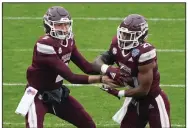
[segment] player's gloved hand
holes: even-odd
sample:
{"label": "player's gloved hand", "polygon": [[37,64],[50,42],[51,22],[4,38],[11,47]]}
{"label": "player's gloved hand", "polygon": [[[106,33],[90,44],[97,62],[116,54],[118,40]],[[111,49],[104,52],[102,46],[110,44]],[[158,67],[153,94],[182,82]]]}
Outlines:
{"label": "player's gloved hand", "polygon": [[132,77],[127,76],[129,77],[125,76],[127,77],[123,76],[121,76],[117,82],[118,82],[121,87],[124,87],[128,85],[132,87],[134,87],[134,82],[132,78]]}
{"label": "player's gloved hand", "polygon": [[120,87],[118,83],[117,85],[117,82],[112,79],[108,76],[107,75],[103,75],[101,76],[100,77],[100,82],[106,85],[108,85],[108,87],[112,88],[116,88]]}
{"label": "player's gloved hand", "polygon": [[107,75],[114,80],[117,80],[120,76],[120,69],[117,67],[115,67],[109,66],[106,72]]}
{"label": "player's gloved hand", "polygon": [[101,68],[101,72],[104,74],[108,75],[110,78],[116,81],[117,81],[120,76],[120,69],[117,67],[109,66],[105,64],[103,64]]}
{"label": "player's gloved hand", "polygon": [[128,72],[123,68],[121,68],[120,71],[120,76],[117,80],[117,81],[121,86],[125,86],[128,85],[132,87],[134,87],[134,81],[130,73]]}
{"label": "player's gloved hand", "polygon": [[106,85],[102,85],[102,87],[100,89],[107,92],[112,95],[118,98],[119,99],[121,98],[118,96],[119,90],[110,88],[105,86]]}
{"label": "player's gloved hand", "polygon": [[115,83],[121,85],[119,86],[124,86],[128,85],[134,87],[134,82],[130,73],[123,68],[125,67],[121,67],[121,69],[118,67],[109,66],[105,64],[103,64],[101,68],[101,71],[102,73],[107,75],[112,79],[118,83]]}

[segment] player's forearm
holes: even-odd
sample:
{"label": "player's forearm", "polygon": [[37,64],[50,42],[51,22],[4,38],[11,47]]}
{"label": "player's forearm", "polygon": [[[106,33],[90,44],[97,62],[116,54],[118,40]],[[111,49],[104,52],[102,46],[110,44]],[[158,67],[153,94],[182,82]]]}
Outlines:
{"label": "player's forearm", "polygon": [[82,71],[87,74],[93,75],[97,75],[100,74],[100,69],[99,71],[97,67],[97,69],[94,68],[98,65],[94,65],[91,63],[87,62],[83,64],[83,68]]}
{"label": "player's forearm", "polygon": [[[112,65],[114,64],[114,58],[113,60],[114,56],[108,51],[107,51],[102,54],[96,57],[96,58],[92,64],[93,65],[93,69],[98,72],[101,72],[105,74],[106,73],[104,70],[104,72],[101,70],[105,69],[103,68],[108,66],[107,65]],[[107,66],[103,66],[104,65],[106,65]],[[106,69],[107,71],[107,68]]]}
{"label": "player's forearm", "polygon": [[101,60],[101,55],[99,55],[92,64],[93,70],[94,70],[99,73],[101,72],[101,67],[104,63],[102,59]]}
{"label": "player's forearm", "polygon": [[139,86],[134,88],[129,89],[121,93],[122,95],[123,93],[125,97],[137,97],[146,96],[148,94],[150,87],[152,83],[152,74],[149,75],[151,76],[146,77],[148,76],[139,74],[138,79]]}
{"label": "player's forearm", "polygon": [[100,66],[104,64],[105,63],[102,58],[102,55],[98,55],[100,56],[97,56],[93,63],[93,64],[97,65],[101,65]]}
{"label": "player's forearm", "polygon": [[98,75],[89,75],[91,76],[86,75],[72,74],[72,75],[66,78],[69,82],[76,84],[88,84],[97,83],[101,83],[102,81],[102,76]]}
{"label": "player's forearm", "polygon": [[71,83],[76,84],[89,84],[88,81],[89,77],[86,75],[72,74],[73,75],[69,75],[66,77],[64,78]]}
{"label": "player's forearm", "polygon": [[147,95],[146,91],[141,91],[139,87],[135,88],[134,88],[127,90],[120,90],[120,91],[116,89],[112,88],[102,88],[102,90],[104,90],[113,95],[120,98],[123,97],[141,97]]}
{"label": "player's forearm", "polygon": [[99,74],[100,72],[101,71],[97,71],[93,68],[93,64],[88,62],[88,61],[81,56],[80,55],[79,59],[72,57],[72,60],[84,73],[89,74],[96,75],[94,74]]}
{"label": "player's forearm", "polygon": [[137,88],[133,88],[126,90],[120,90],[122,91],[121,94],[126,97],[140,97],[148,95],[147,94],[147,92],[139,87],[135,87]]}
{"label": "player's forearm", "polygon": [[56,68],[53,68],[57,71],[56,72],[64,78],[71,83],[78,84],[88,84],[88,75],[75,74],[70,70],[68,66],[64,65],[66,64],[60,61],[54,66]]}
{"label": "player's forearm", "polygon": [[91,83],[89,84],[94,83],[101,83],[102,81],[102,76],[98,75],[91,75],[93,76],[89,76],[88,79],[88,83]]}
{"label": "player's forearm", "polygon": [[93,64],[87,61],[83,55],[82,57],[82,55],[78,50],[76,47],[75,45],[75,47],[72,54],[71,59],[84,73],[88,74],[97,75],[95,74],[100,74],[100,71],[94,69]]}

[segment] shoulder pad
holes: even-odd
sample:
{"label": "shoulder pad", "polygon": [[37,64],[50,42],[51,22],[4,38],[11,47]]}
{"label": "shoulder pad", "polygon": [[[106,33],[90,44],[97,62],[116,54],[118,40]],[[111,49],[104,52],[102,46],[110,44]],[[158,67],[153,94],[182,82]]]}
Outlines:
{"label": "shoulder pad", "polygon": [[139,45],[138,49],[140,50],[140,56],[138,60],[139,63],[143,63],[144,62],[152,59],[156,57],[156,50],[154,46],[149,43],[144,43],[140,45]]}
{"label": "shoulder pad", "polygon": [[156,57],[156,49],[153,49],[151,50],[141,54],[138,61],[140,63],[150,60]]}
{"label": "shoulder pad", "polygon": [[44,36],[42,37],[38,40],[36,44],[37,49],[37,53],[38,52],[45,54],[56,54],[54,47],[54,43],[55,45],[54,41],[55,41],[52,37],[48,36]]}

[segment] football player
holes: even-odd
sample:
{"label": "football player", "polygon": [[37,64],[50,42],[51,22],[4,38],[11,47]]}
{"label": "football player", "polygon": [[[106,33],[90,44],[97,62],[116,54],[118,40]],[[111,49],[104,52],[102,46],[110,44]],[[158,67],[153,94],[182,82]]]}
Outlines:
{"label": "football player", "polygon": [[[96,128],[95,124],[90,116],[83,107],[76,99],[69,95],[69,89],[63,85],[63,78],[72,83],[78,84],[105,83],[113,83],[113,80],[107,76],[95,75],[86,75],[74,74],[68,66],[70,60],[75,64],[85,73],[89,74],[93,74],[97,73],[93,69],[92,64],[90,63],[81,55],[76,46],[72,30],[73,21],[69,13],[64,7],[55,6],[48,9],[43,18],[43,22],[46,34],[40,37],[36,42],[33,53],[32,64],[28,67],[27,72],[27,82],[28,80],[27,88],[31,87],[37,90],[38,92],[34,98],[34,101],[25,117],[26,125],[27,128],[43,128],[44,117],[46,113],[50,113],[64,120],[65,120],[79,128]],[[36,93],[30,89],[26,92],[33,95]],[[112,69],[112,67],[108,69],[109,74]],[[112,72],[116,72],[115,68]]]}
{"label": "football player", "polygon": [[[121,22],[117,29],[117,35],[113,37],[109,50],[102,54],[97,57],[94,63],[100,67],[102,64],[101,71],[105,74],[109,66],[107,65],[113,65],[114,63],[118,65],[122,72],[126,73],[126,75],[120,75],[115,73],[111,73],[111,78],[119,77],[120,79],[119,83],[121,86],[126,83],[131,87],[127,90],[118,90],[113,88],[108,88],[104,86],[102,89],[107,92],[119,98],[122,97],[128,97],[126,102],[123,104],[128,106],[123,108],[119,115],[114,116],[113,120],[119,120],[120,126],[122,128],[144,128],[148,122],[151,128],[171,128],[170,119],[170,104],[166,94],[160,87],[160,74],[158,70],[157,57],[156,49],[153,45],[146,41],[148,34],[148,25],[147,20],[143,16],[136,14],[130,14]],[[128,101],[129,97],[132,100]],[[123,111],[124,113],[123,117],[122,115]],[[122,116],[122,119],[119,117]]]}

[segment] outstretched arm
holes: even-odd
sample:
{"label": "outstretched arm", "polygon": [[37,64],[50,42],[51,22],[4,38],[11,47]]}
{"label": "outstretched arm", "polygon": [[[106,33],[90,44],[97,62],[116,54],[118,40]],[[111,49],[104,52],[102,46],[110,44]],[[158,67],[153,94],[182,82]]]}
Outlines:
{"label": "outstretched arm", "polygon": [[101,76],[94,76],[82,75],[73,73],[70,69],[66,64],[66,63],[61,60],[57,55],[55,51],[53,46],[45,44],[42,44],[38,42],[36,46],[35,45],[36,51],[34,62],[35,61],[40,65],[49,69],[50,70],[52,70],[67,80],[72,83],[79,84],[97,83],[100,83],[102,81],[100,77]]}
{"label": "outstretched arm", "polygon": [[96,66],[86,60],[78,50],[75,44],[73,50],[72,54],[71,59],[73,62],[74,63],[85,73],[88,74],[100,74],[100,70],[96,70],[94,66]]}

